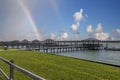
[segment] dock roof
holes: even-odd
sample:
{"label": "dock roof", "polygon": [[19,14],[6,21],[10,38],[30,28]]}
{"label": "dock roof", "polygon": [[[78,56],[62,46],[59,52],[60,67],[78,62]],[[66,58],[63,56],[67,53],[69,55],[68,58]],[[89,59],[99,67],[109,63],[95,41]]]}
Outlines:
{"label": "dock roof", "polygon": [[88,38],[81,41],[101,41],[95,38]]}

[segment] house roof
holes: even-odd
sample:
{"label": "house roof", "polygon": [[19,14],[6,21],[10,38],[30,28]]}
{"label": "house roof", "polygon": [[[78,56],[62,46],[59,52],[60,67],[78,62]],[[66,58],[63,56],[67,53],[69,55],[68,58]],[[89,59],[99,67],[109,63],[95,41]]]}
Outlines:
{"label": "house roof", "polygon": [[95,38],[88,38],[86,39],[81,41],[101,41]]}
{"label": "house roof", "polygon": [[54,40],[50,39],[46,39],[45,41],[44,39],[44,43],[54,43]]}

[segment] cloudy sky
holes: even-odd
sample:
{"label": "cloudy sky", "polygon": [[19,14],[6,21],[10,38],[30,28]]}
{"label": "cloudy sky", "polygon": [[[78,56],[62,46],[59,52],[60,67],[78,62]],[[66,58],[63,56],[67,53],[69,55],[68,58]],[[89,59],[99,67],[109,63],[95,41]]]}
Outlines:
{"label": "cloudy sky", "polygon": [[120,0],[72,0],[24,0],[0,0],[0,41],[18,40],[29,39],[27,40],[32,40],[36,39],[43,40],[49,38],[57,40],[79,40],[89,38],[89,37],[94,38],[101,40],[120,40],[120,4]]}

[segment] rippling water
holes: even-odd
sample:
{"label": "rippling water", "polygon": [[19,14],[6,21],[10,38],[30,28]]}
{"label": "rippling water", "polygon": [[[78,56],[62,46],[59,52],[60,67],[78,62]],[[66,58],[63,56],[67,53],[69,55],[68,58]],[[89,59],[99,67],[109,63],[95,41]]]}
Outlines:
{"label": "rippling water", "polygon": [[[98,50],[94,51],[96,50],[80,50],[82,51],[73,52],[69,52],[59,53],[55,53],[58,55],[62,55],[71,57],[83,59],[95,61],[107,63],[118,65],[120,65],[120,51],[114,51],[100,50],[96,51]],[[111,48],[113,47],[120,48],[120,44],[113,44],[115,45],[112,44],[107,45]]]}
{"label": "rippling water", "polygon": [[[54,53],[54,54],[67,56],[76,58],[89,60],[101,62],[113,64],[118,65],[120,65],[120,51],[114,51],[100,50],[80,50],[82,51],[68,52],[58,53]],[[113,43],[115,44],[110,43],[109,45],[108,43],[108,47],[111,48],[120,48],[120,43],[115,43],[117,44]]]}

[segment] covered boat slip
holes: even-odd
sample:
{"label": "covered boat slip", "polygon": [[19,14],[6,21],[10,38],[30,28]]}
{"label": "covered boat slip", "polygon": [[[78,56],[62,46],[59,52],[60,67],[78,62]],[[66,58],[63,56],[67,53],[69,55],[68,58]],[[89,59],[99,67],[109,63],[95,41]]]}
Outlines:
{"label": "covered boat slip", "polygon": [[94,38],[89,38],[84,40],[68,41],[55,41],[51,39],[47,39],[43,41],[41,41],[35,40],[31,42],[29,41],[24,41],[24,40],[21,42],[17,41],[16,43],[16,41],[10,42],[1,42],[0,45],[3,46],[8,47],[17,48],[24,49],[22,48],[29,50],[35,50],[43,52],[51,53],[64,52],[74,51],[85,50],[95,50],[108,49],[109,45],[108,47],[108,44],[113,43],[113,44],[118,43],[120,43],[120,41],[104,41],[98,40]]}

